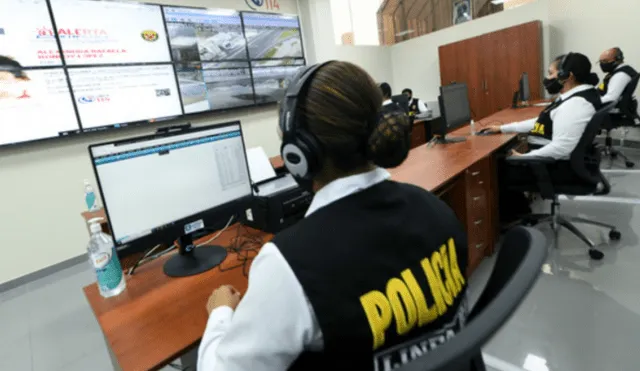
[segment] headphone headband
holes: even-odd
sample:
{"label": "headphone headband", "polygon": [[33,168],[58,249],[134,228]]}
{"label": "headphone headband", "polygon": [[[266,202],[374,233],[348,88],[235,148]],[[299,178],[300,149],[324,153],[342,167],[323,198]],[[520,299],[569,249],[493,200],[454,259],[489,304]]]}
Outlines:
{"label": "headphone headband", "polygon": [[614,49],[615,53],[615,60],[620,62],[624,60],[624,55],[622,51],[619,47],[615,47]]}
{"label": "headphone headband", "polygon": [[558,79],[562,80],[566,80],[570,77],[571,71],[566,70],[566,63],[567,65],[569,59],[573,54],[572,52],[568,52],[563,58],[561,62],[558,67]]}

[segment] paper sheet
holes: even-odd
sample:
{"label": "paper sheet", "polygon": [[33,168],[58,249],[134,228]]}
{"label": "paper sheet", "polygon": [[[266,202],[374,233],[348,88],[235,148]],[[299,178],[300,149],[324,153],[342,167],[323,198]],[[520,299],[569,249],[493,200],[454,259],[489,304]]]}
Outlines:
{"label": "paper sheet", "polygon": [[250,174],[253,185],[254,184],[276,177],[276,173],[272,166],[266,153],[262,147],[255,147],[247,150],[247,157]]}
{"label": "paper sheet", "polygon": [[294,178],[289,174],[283,177],[263,184],[258,187],[258,195],[262,196],[266,196],[282,191],[294,188],[298,186],[298,185]]}

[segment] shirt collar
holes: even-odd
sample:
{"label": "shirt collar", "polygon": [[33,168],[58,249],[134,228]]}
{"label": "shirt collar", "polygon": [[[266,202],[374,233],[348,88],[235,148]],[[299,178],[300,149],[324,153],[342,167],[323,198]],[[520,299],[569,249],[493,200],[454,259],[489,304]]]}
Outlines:
{"label": "shirt collar", "polygon": [[622,63],[618,65],[614,70],[617,70],[627,65],[624,63]]}
{"label": "shirt collar", "polygon": [[306,217],[318,210],[330,204],[348,196],[369,188],[390,178],[391,176],[387,171],[381,168],[377,168],[371,171],[337,179],[326,185],[316,193],[310,206],[305,216]]}
{"label": "shirt collar", "polygon": [[394,102],[390,99],[386,99],[388,100],[383,101],[383,106],[385,106],[393,103]]}
{"label": "shirt collar", "polygon": [[575,94],[589,89],[593,89],[593,86],[592,86],[588,84],[583,84],[578,86],[577,86],[566,92],[562,94],[561,93],[560,99],[565,100]]}

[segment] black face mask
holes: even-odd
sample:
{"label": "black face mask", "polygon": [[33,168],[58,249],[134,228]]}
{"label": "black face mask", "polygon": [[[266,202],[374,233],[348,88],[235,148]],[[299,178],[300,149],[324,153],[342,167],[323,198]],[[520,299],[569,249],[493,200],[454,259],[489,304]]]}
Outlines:
{"label": "black face mask", "polygon": [[548,93],[552,95],[558,94],[562,89],[563,88],[563,84],[556,78],[550,79],[546,78],[543,80],[543,84]]}
{"label": "black face mask", "polygon": [[601,62],[600,64],[601,70],[605,73],[610,73],[614,71],[616,66],[616,62],[607,62],[605,63]]}

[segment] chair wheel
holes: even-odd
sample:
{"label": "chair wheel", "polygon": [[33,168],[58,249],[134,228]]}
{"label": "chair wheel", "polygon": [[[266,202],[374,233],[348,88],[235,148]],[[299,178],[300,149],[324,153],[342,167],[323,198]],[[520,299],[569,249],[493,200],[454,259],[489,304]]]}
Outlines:
{"label": "chair wheel", "polygon": [[616,159],[618,156],[618,154],[616,153],[610,153],[609,155],[612,159]]}
{"label": "chair wheel", "polygon": [[621,239],[621,232],[617,230],[611,230],[609,234],[610,239],[614,241],[617,241]]}
{"label": "chair wheel", "polygon": [[602,260],[604,256],[604,255],[601,251],[594,249],[590,249],[589,251],[589,255],[591,259],[596,260]]}
{"label": "chair wheel", "polygon": [[633,168],[635,165],[635,163],[630,161],[627,161],[625,164],[627,168]]}

